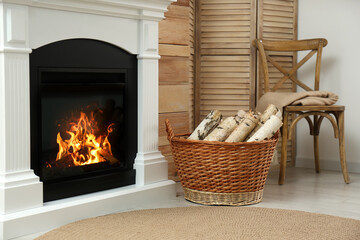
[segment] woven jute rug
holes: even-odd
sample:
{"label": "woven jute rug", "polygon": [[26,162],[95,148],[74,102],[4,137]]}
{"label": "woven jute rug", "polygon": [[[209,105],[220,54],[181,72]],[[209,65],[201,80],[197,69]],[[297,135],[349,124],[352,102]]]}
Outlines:
{"label": "woven jute rug", "polygon": [[114,214],[82,220],[61,227],[36,238],[42,240],[101,239],[149,239],[153,240],[162,239],[179,239],[183,240],[190,239],[267,239],[307,239],[345,240],[350,239],[360,239],[360,221],[344,218],[298,211],[251,207],[181,207],[177,208],[143,210]]}

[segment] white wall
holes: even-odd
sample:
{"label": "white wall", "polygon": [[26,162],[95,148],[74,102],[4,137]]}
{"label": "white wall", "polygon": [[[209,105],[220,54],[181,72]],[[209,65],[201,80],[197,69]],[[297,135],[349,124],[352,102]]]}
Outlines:
{"label": "white wall", "polygon": [[[320,85],[320,90],[327,90],[338,94],[340,99],[338,104],[345,105],[345,138],[347,159],[350,172],[360,172],[360,130],[359,126],[360,114],[360,41],[360,0],[347,0],[343,1],[335,0],[299,0],[299,6],[298,33],[298,39],[323,37],[327,39],[329,43],[323,50],[323,55]],[[320,133],[320,158],[323,169],[340,169],[339,159],[338,142],[333,136],[333,130],[328,120],[324,119]],[[302,120],[298,125],[297,134],[297,166],[310,167],[314,167],[313,158],[313,145],[306,121]],[[303,71],[299,71],[298,76],[299,79],[305,79],[309,84],[313,77],[313,68],[309,68],[310,63],[305,63]],[[300,60],[303,55],[299,55],[298,60]]]}

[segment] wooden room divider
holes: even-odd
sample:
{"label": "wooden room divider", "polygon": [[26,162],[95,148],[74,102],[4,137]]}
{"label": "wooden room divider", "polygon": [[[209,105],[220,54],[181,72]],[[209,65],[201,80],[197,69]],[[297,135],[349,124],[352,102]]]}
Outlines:
{"label": "wooden room divider", "polygon": [[[160,23],[159,34],[159,50],[161,57],[159,64],[159,148],[169,163],[169,178],[177,180],[176,171],[167,139],[164,124],[166,118],[170,119],[176,133],[190,132],[212,109],[218,109],[226,116],[234,115],[239,109],[254,109],[257,100],[262,94],[262,78],[255,50],[251,45],[252,40],[256,38],[263,38],[277,40],[297,39],[297,12],[298,0],[179,0],[170,6],[165,19]],[[296,55],[286,55],[274,52],[274,58],[285,63],[290,70],[296,61]],[[295,143],[289,141],[288,165],[294,164],[295,148]],[[294,85],[289,81],[282,90],[287,91],[294,91]],[[280,74],[274,69],[270,69],[270,80]]]}

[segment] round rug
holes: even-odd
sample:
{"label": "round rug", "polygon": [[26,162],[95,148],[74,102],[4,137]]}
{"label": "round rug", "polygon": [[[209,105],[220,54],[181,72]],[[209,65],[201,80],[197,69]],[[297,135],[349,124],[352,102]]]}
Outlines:
{"label": "round rug", "polygon": [[174,240],[195,239],[277,239],[317,239],[339,239],[343,240],[350,239],[360,239],[360,221],[356,220],[320,214],[310,213],[299,211],[251,207],[207,207],[185,207],[162,209],[143,210],[114,214],[82,220],[61,227],[51,231],[36,239],[41,240],[60,240],[82,239],[86,240],[97,239],[147,239],[151,240],[164,239]]}

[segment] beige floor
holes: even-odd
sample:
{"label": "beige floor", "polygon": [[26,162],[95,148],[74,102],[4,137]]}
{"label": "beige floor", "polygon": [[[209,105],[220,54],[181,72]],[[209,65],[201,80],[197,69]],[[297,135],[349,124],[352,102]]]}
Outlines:
{"label": "beige floor", "polygon": [[[270,171],[264,193],[263,202],[251,206],[257,207],[276,208],[299,210],[310,212],[320,213],[356,219],[360,220],[360,174],[350,174],[351,184],[344,184],[341,172],[327,171],[323,171],[319,174],[316,174],[313,169],[292,168],[287,170],[286,183],[280,187],[277,183],[278,171]],[[168,200],[163,202],[151,203],[128,210],[170,207],[199,206],[199,205],[184,200],[180,183],[178,186],[178,196],[172,200]],[[19,240],[31,240],[43,233],[38,233],[16,239]]]}

